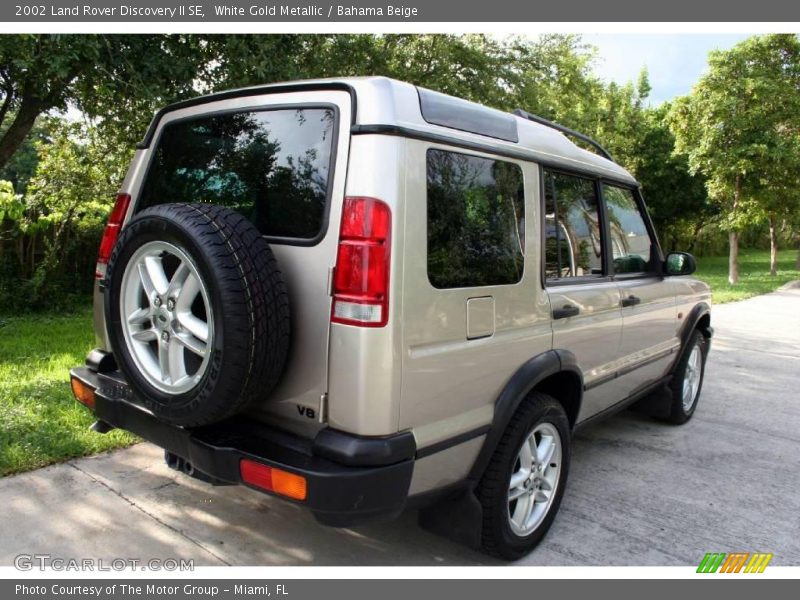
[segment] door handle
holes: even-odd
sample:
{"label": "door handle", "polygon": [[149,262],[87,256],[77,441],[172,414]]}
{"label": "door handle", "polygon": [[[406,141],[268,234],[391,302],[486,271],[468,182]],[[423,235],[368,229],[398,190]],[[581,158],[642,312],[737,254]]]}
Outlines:
{"label": "door handle", "polygon": [[553,319],[561,319],[576,316],[580,313],[580,309],[577,307],[569,304],[565,304],[562,308],[558,308],[553,310]]}
{"label": "door handle", "polygon": [[630,294],[627,298],[623,298],[621,302],[622,307],[629,307],[637,305],[641,303],[641,299],[638,297]]}

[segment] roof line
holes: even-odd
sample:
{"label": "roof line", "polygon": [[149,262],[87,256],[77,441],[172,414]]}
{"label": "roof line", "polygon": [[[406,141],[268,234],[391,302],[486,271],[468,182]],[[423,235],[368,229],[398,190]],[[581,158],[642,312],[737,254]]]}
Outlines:
{"label": "roof line", "polygon": [[598,150],[603,157],[616,164],[616,162],[608,151],[602,145],[592,138],[582,133],[539,116],[531,113],[522,109],[515,109],[512,114],[557,130],[567,135],[581,140],[589,144]]}

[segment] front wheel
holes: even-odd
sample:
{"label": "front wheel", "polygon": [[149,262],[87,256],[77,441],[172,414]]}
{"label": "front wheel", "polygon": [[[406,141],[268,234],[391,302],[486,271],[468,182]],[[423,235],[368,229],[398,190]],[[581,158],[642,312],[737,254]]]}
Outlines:
{"label": "front wheel", "polygon": [[665,421],[675,424],[682,424],[687,422],[693,415],[696,409],[702,386],[705,369],[705,364],[708,351],[708,341],[702,332],[695,330],[689,340],[687,347],[676,368],[670,387],[672,394],[672,402],[669,415]]}
{"label": "front wheel", "polygon": [[535,392],[524,400],[512,419],[494,454],[477,491],[483,510],[482,544],[484,551],[508,560],[515,560],[530,552],[542,539],[551,525],[559,508],[566,483],[570,459],[570,431],[568,419],[561,404],[548,395]]}

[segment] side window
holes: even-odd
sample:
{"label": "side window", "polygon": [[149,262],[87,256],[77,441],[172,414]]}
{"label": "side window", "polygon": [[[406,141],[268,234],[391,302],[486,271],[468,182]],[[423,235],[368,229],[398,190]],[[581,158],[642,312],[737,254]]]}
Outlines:
{"label": "side window", "polygon": [[638,205],[630,189],[604,184],[603,189],[603,195],[607,210],[609,224],[614,273],[618,274],[647,272],[651,270],[651,249],[653,244]]}
{"label": "side window", "polygon": [[603,275],[602,241],[599,214],[599,205],[594,180],[555,172],[544,171],[546,244],[545,249],[545,271],[547,279],[552,280],[576,277]]}
{"label": "side window", "polygon": [[427,153],[427,229],[428,251],[427,266],[430,283],[437,288],[453,288],[513,284],[521,281],[524,265],[524,188],[521,168],[516,164],[453,152],[431,149]]}

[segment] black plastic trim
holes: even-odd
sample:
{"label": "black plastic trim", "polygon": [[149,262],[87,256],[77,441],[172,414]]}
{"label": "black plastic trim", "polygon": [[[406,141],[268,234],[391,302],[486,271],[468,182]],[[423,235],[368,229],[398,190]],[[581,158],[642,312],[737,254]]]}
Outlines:
{"label": "black plastic trim", "polygon": [[455,436],[435,443],[417,450],[415,458],[418,460],[459,445],[486,434],[492,429],[491,425],[486,425],[481,427],[465,432]]}
{"label": "black plastic trim", "polygon": [[607,175],[600,175],[596,172],[588,169],[582,169],[570,163],[560,162],[546,159],[523,147],[509,148],[488,143],[471,141],[451,136],[402,126],[387,124],[364,124],[351,126],[350,135],[388,135],[441,144],[524,161],[541,165],[547,168],[566,170],[584,177],[596,178],[601,177],[610,181],[614,181],[622,185],[630,186],[637,185],[622,179],[617,180]]}
{"label": "black plastic trim", "polygon": [[[671,371],[674,371],[687,349],[692,332],[696,329],[700,320],[705,316],[710,314],[710,307],[706,302],[701,302],[694,306],[685,319],[680,333],[681,345]],[[710,326],[701,330],[709,341],[709,345],[714,331]]]}
{"label": "black plastic trim", "polygon": [[158,420],[153,414],[136,404],[130,389],[119,373],[105,375],[96,373],[85,367],[76,367],[69,374],[95,389],[95,416],[109,425],[129,431],[153,443],[189,463],[198,471],[223,482],[246,485],[241,479],[239,464],[242,459],[249,459],[304,476],[307,483],[307,499],[302,501],[280,498],[309,508],[320,522],[335,526],[349,526],[379,517],[386,518],[396,516],[404,509],[413,472],[414,461],[410,459],[388,465],[374,466],[348,466],[315,454],[312,441],[267,426],[243,417],[237,417],[212,425],[190,429],[170,425]]}
{"label": "black plastic trim", "polygon": [[470,472],[469,478],[479,480],[485,470],[511,419],[522,401],[536,385],[552,375],[566,371],[571,372],[579,378],[581,392],[583,388],[583,378],[574,355],[566,350],[550,350],[532,358],[522,365],[512,376],[506,384],[497,399],[492,423],[481,450]]}
{"label": "black plastic trim", "polygon": [[357,95],[354,88],[349,84],[341,82],[319,82],[315,83],[280,83],[229,90],[179,101],[161,108],[155,115],[148,128],[142,141],[137,144],[137,149],[145,149],[149,148],[161,119],[166,113],[182,109],[218,101],[235,98],[292,92],[335,90],[348,92],[351,98],[352,109],[351,114],[351,124],[356,124],[357,104]]}
{"label": "black plastic trim", "polygon": [[416,451],[416,444],[413,434],[409,431],[393,435],[378,437],[363,437],[345,433],[334,429],[327,428],[320,431],[314,440],[312,450],[314,455],[323,457],[348,466],[380,466],[389,465],[408,460],[413,459]]}
{"label": "black plastic trim", "polygon": [[91,370],[97,373],[109,373],[117,370],[116,360],[112,353],[98,348],[91,350],[87,356],[85,362],[86,366]]}

